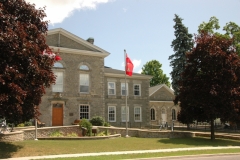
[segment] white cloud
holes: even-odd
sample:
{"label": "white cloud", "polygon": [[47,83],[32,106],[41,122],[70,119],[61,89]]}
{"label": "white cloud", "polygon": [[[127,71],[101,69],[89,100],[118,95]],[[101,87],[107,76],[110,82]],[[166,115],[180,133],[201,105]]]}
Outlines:
{"label": "white cloud", "polygon": [[46,16],[45,20],[50,20],[50,22],[51,24],[60,23],[66,18],[72,15],[72,12],[77,9],[77,10],[82,9],[96,9],[97,5],[101,3],[107,3],[113,0],[26,0],[26,1],[31,3],[32,5],[33,3],[35,4],[37,9],[41,7],[42,9],[45,5],[46,7],[45,13],[47,14],[47,18]]}
{"label": "white cloud", "polygon": [[136,60],[135,58],[132,62],[134,65],[134,69],[139,67],[141,63],[141,60]]}
{"label": "white cloud", "polygon": [[142,70],[141,68],[138,72],[137,70],[137,73],[141,74]]}
{"label": "white cloud", "polygon": [[127,12],[127,8],[123,8],[123,11],[124,13]]}

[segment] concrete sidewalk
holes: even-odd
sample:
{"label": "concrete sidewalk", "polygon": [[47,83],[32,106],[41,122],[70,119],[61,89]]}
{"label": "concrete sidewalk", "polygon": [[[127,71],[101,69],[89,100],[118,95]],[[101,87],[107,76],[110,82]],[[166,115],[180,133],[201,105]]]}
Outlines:
{"label": "concrete sidewalk", "polygon": [[202,147],[186,148],[182,148],[166,149],[150,150],[146,150],[128,151],[110,152],[106,152],[92,153],[88,153],[72,154],[54,155],[39,156],[27,157],[12,158],[4,159],[2,160],[27,160],[36,159],[53,158],[59,158],[74,157],[78,157],[93,156],[110,155],[128,154],[132,154],[149,153],[166,152],[186,151],[199,150],[219,149],[235,149],[239,148],[240,150],[240,146],[231,146],[227,147]]}

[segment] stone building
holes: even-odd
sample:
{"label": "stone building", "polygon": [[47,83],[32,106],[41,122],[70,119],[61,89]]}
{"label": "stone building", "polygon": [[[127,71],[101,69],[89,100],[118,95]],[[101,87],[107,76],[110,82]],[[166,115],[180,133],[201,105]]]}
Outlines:
{"label": "stone building", "polygon": [[[58,51],[62,59],[61,61],[55,63],[53,70],[56,76],[57,76],[56,83],[46,90],[46,94],[42,98],[42,102],[40,106],[40,111],[41,113],[40,120],[44,122],[46,126],[55,126],[70,125],[76,119],[82,119],[80,118],[90,119],[95,116],[100,116],[102,117],[113,126],[120,126],[124,127],[126,123],[126,108],[127,110],[128,127],[142,127],[150,125],[152,122],[157,123],[159,119],[158,115],[160,105],[156,104],[161,102],[155,102],[156,93],[154,93],[152,97],[149,87],[151,76],[134,73],[131,77],[126,77],[126,87],[127,91],[125,91],[125,76],[124,71],[114,69],[104,66],[104,58],[110,55],[110,53],[94,45],[94,39],[92,38],[85,40],[63,29],[59,28],[57,29],[49,30],[47,38],[46,37],[47,43],[54,51]],[[171,97],[169,87],[166,92],[159,91],[159,94],[167,93],[166,98]],[[154,120],[152,118],[152,108],[154,108],[156,116]],[[127,94],[127,108],[126,106],[125,100]],[[164,100],[160,98],[159,100]]]}

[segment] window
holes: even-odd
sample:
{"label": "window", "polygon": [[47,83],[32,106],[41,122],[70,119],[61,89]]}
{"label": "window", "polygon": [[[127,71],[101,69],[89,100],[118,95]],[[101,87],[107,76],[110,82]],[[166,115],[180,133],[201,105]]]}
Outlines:
{"label": "window", "polygon": [[80,119],[84,119],[82,118],[86,119],[89,119],[89,106],[87,105],[80,105],[80,109],[79,107],[80,113]]}
{"label": "window", "polygon": [[126,96],[124,95],[128,95],[128,83],[126,83],[126,89],[125,87],[125,83],[121,83],[121,95]]}
{"label": "window", "polygon": [[166,109],[162,108],[162,114],[165,114],[165,110]]}
{"label": "window", "polygon": [[108,95],[115,95],[115,82],[108,82]]}
{"label": "window", "polygon": [[121,116],[122,122],[126,122],[126,114],[127,116],[127,121],[129,121],[129,107],[127,107],[127,113],[126,112],[126,107],[124,106],[122,106],[121,109]]}
{"label": "window", "polygon": [[80,70],[89,70],[89,67],[86,65],[81,65],[80,68]]}
{"label": "window", "polygon": [[141,120],[141,107],[134,107],[134,120],[140,122]]}
{"label": "window", "polygon": [[155,120],[155,109],[151,108],[151,120]]}
{"label": "window", "polygon": [[88,93],[89,91],[89,74],[82,74],[81,72],[80,77],[80,93]]}
{"label": "window", "polygon": [[139,84],[134,84],[134,96],[140,96],[141,94],[141,85]]}
{"label": "window", "polygon": [[63,66],[60,62],[56,62],[56,64],[55,62],[53,67],[59,68],[63,68]]}
{"label": "window", "polygon": [[56,80],[55,84],[52,85],[52,92],[63,92],[63,72],[54,72],[55,76],[56,76]]}
{"label": "window", "polygon": [[172,120],[176,120],[176,113],[175,109],[172,109]]}
{"label": "window", "polygon": [[111,122],[116,122],[116,107],[114,106],[109,106],[108,109],[108,121]]}

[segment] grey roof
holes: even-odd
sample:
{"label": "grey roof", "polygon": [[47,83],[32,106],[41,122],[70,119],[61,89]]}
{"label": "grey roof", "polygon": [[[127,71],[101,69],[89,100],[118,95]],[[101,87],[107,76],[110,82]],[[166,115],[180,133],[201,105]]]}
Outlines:
{"label": "grey roof", "polygon": [[170,93],[174,94],[173,90],[169,88],[169,87],[164,84],[160,84],[149,88],[149,96],[150,96],[160,89],[160,88],[165,87]]}

